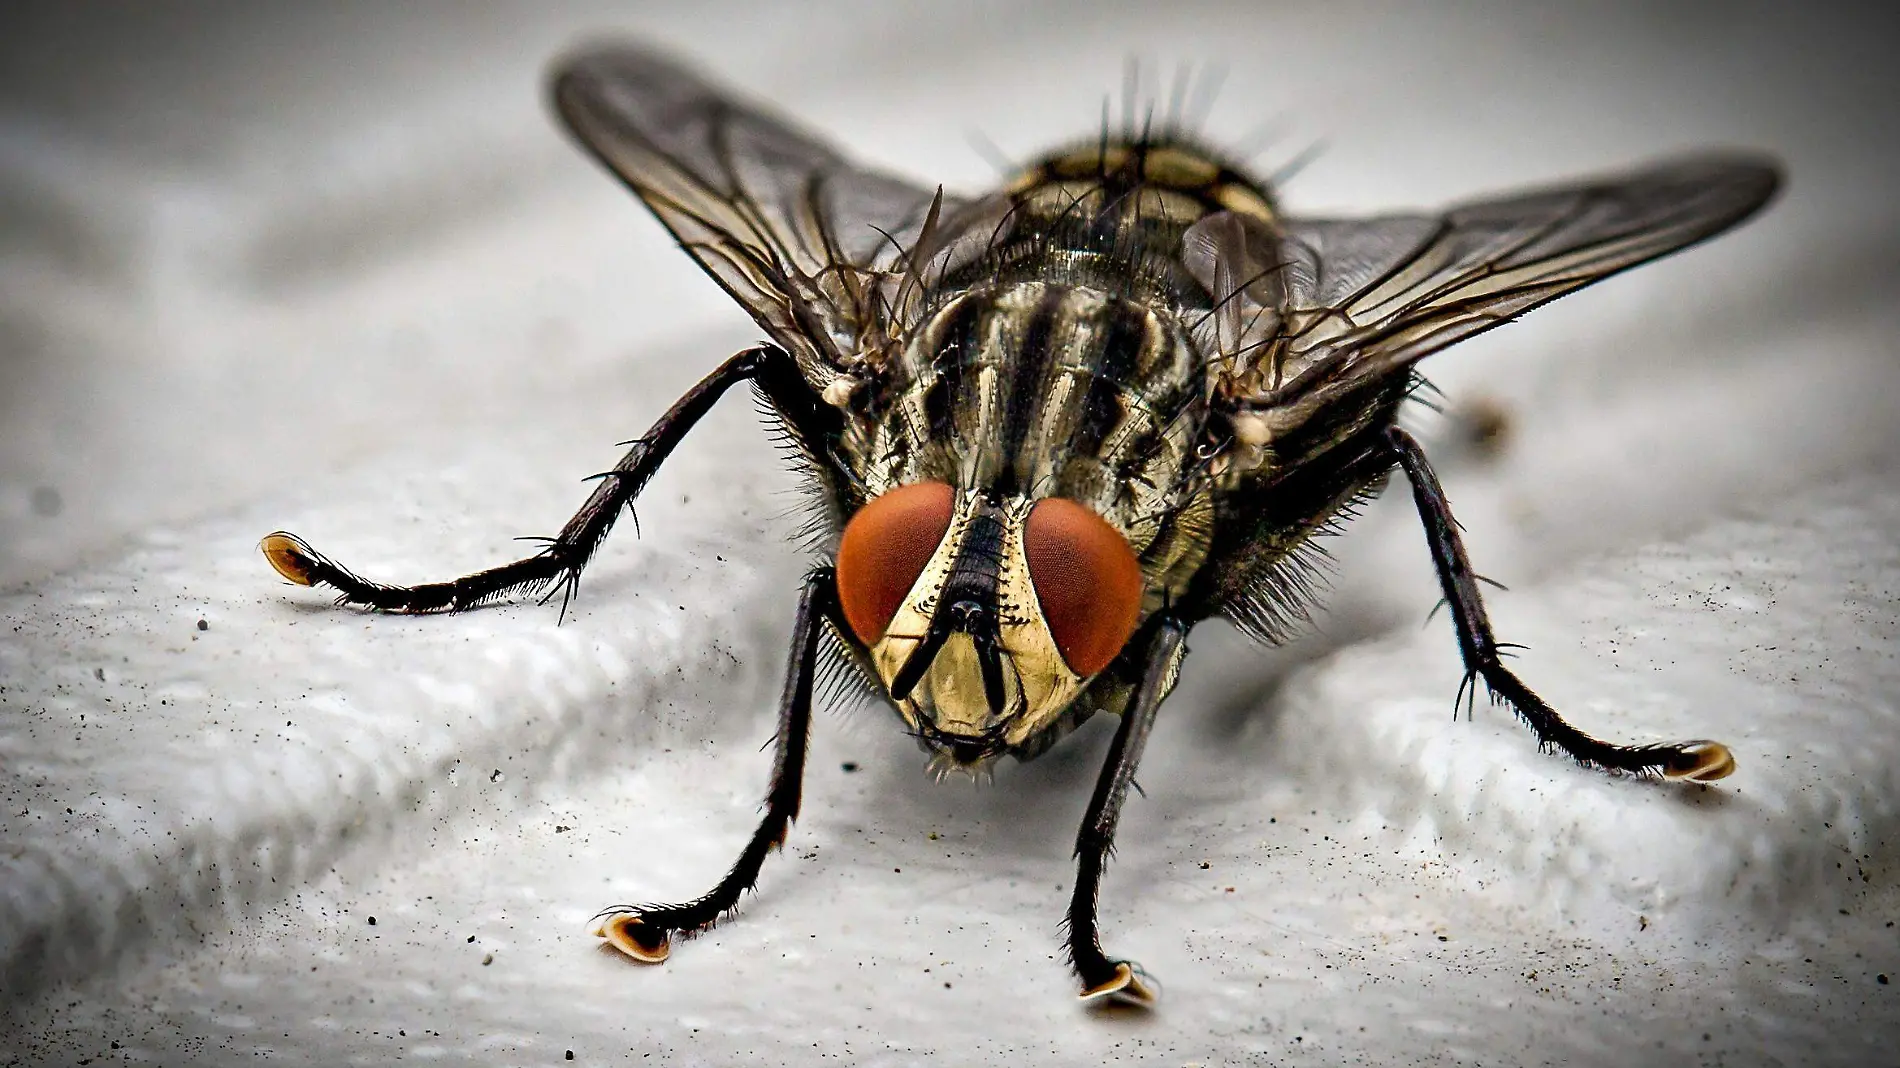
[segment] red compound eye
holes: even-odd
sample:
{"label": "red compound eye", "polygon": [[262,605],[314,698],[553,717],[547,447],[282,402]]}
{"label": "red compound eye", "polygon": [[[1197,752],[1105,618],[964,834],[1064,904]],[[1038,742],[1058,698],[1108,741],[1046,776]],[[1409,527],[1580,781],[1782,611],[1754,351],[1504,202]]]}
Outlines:
{"label": "red compound eye", "polygon": [[1025,526],[1024,547],[1030,573],[1045,619],[1064,659],[1073,672],[1086,678],[1105,668],[1123,648],[1136,627],[1143,594],[1143,581],[1138,560],[1122,534],[1087,506],[1065,498],[1045,498],[1032,507]]}
{"label": "red compound eye", "polygon": [[845,527],[837,558],[836,577],[842,610],[854,634],[867,646],[876,644],[943,539],[955,511],[955,490],[941,482],[922,482],[899,487],[882,494],[856,513]]}

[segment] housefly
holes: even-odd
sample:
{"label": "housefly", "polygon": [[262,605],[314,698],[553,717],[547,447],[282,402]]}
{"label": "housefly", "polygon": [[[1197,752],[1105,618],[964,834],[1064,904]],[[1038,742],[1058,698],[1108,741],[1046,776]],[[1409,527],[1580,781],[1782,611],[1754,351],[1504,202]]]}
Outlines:
{"label": "housefly", "polygon": [[1411,489],[1465,663],[1459,700],[1483,688],[1531,728],[1541,747],[1607,771],[1706,783],[1733,771],[1730,750],[1713,740],[1634,746],[1602,741],[1570,725],[1505,665],[1448,502],[1420,445],[1394,422],[1426,356],[1590,283],[1727,230],[1768,202],[1780,182],[1774,160],[1720,151],[1674,158],[1620,174],[1465,203],[1444,211],[1341,220],[1284,215],[1272,188],[1179,127],[1110,130],[1039,159],[992,193],[962,198],[855,165],[824,142],[639,45],[582,51],[559,64],[552,81],[553,106],[577,140],[630,188],[771,339],[733,355],[678,400],[608,473],[562,531],[531,556],[451,580],[403,587],[362,579],[288,532],[266,536],[260,549],[284,579],[340,590],[339,603],[398,613],[458,611],[525,590],[568,598],[612,525],[696,422],[736,383],[751,383],[797,448],[822,512],[824,560],[806,574],[796,612],[764,818],[730,870],[709,893],[684,904],[621,906],[602,912],[597,934],[638,961],[664,961],[673,935],[703,931],[735,907],[798,814],[816,676],[840,657],[889,703],[941,772],[1036,756],[1098,712],[1119,722],[1076,841],[1078,872],[1067,913],[1066,946],[1084,998],[1150,1004],[1158,988],[1137,965],[1105,954],[1096,923],[1098,888],[1121,808],[1158,709],[1176,681],[1192,626],[1217,616],[1270,643],[1304,620],[1314,591],[1313,539],[1351,516],[1398,469]]}

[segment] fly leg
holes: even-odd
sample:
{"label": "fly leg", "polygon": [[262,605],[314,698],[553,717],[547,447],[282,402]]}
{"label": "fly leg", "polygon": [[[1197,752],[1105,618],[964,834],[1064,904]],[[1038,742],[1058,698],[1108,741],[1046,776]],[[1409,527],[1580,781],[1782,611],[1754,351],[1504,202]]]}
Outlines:
{"label": "fly leg", "polygon": [[794,623],[792,652],[781,702],[773,771],[765,803],[765,815],[733,866],[713,889],[691,902],[674,905],[627,905],[611,907],[598,915],[594,934],[634,959],[646,963],[662,963],[669,954],[671,933],[691,934],[707,929],[735,907],[743,894],[754,887],[766,855],[781,846],[799,810],[809,731],[816,658],[826,620],[842,627],[833,568],[816,568],[806,580]]}
{"label": "fly leg", "polygon": [[1186,624],[1165,616],[1148,642],[1143,677],[1125,710],[1076,839],[1077,877],[1067,917],[1068,948],[1072,965],[1084,985],[1079,997],[1086,1001],[1101,999],[1136,1006],[1151,1006],[1158,998],[1158,987],[1135,962],[1109,959],[1101,948],[1097,916],[1100,880],[1110,853],[1122,803],[1131,784],[1157,709],[1168,692],[1185,651]]}
{"label": "fly leg", "polygon": [[599,476],[599,485],[556,537],[531,556],[455,579],[409,586],[387,585],[362,578],[320,553],[296,535],[280,531],[264,537],[259,548],[282,577],[299,585],[327,585],[339,591],[339,604],[355,604],[386,612],[419,613],[462,610],[523,589],[562,590],[564,610],[577,588],[579,576],[614,523],[691,428],[732,385],[750,379],[788,420],[796,437],[812,443],[825,431],[819,423],[828,416],[814,400],[792,357],[775,346],[762,346],[737,353],[687,392],[629,450],[613,469]]}
{"label": "fly leg", "polygon": [[1482,680],[1494,702],[1507,705],[1530,726],[1544,749],[1560,750],[1582,764],[1609,770],[1702,782],[1723,778],[1734,770],[1734,759],[1726,745],[1708,740],[1641,746],[1624,746],[1602,741],[1570,725],[1500,662],[1500,649],[1485,613],[1479,588],[1446,498],[1419,444],[1405,431],[1393,426],[1386,431],[1386,441],[1408,478],[1428,540],[1444,598],[1451,609],[1466,671],[1459,695]]}

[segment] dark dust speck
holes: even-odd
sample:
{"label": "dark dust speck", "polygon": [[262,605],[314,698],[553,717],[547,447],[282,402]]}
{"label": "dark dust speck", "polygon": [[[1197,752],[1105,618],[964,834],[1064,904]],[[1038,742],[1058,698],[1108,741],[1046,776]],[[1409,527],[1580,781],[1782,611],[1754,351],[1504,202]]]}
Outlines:
{"label": "dark dust speck", "polygon": [[846,761],[841,763],[841,770],[846,773],[852,773],[858,771],[860,766],[857,762],[851,761]]}
{"label": "dark dust speck", "polygon": [[197,621],[196,626],[200,632],[208,631],[209,628],[207,620],[202,618]]}

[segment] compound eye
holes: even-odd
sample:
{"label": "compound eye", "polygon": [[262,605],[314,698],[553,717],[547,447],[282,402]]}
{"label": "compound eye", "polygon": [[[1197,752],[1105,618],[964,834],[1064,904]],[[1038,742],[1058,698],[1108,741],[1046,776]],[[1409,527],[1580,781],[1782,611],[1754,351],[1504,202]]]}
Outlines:
{"label": "compound eye", "polygon": [[1122,534],[1087,506],[1064,498],[1044,498],[1033,507],[1025,523],[1024,548],[1030,574],[1045,619],[1063,659],[1078,676],[1089,677],[1106,667],[1123,648],[1136,627],[1143,595],[1143,580],[1138,559]]}
{"label": "compound eye", "polygon": [[866,647],[881,641],[886,629],[942,541],[955,511],[955,490],[942,482],[922,482],[899,487],[884,493],[859,510],[847,524],[838,551],[836,574],[841,606],[852,631]]}

